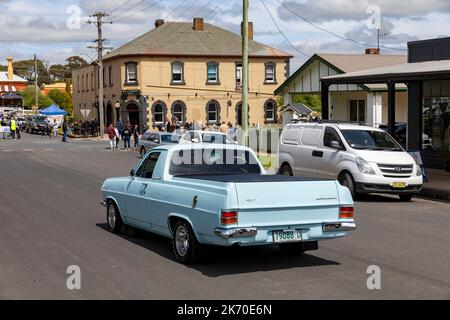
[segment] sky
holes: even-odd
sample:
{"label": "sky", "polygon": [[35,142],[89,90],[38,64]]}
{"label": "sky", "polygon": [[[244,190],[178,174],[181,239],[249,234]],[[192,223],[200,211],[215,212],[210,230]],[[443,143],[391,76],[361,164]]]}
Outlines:
{"label": "sky", "polygon": [[[378,29],[385,35],[381,38],[382,54],[406,54],[407,41],[450,36],[450,0],[250,0],[249,20],[253,21],[254,25],[255,40],[295,55],[291,62],[291,67],[294,71],[314,53],[363,53],[366,47],[376,44]],[[194,16],[204,17],[205,21],[239,33],[242,14],[242,0],[58,0],[0,0],[0,64],[6,64],[6,57],[10,55],[16,60],[32,59],[34,53],[48,64],[64,63],[65,58],[74,55],[82,55],[89,62],[95,55],[95,51],[87,48],[97,36],[96,26],[85,23],[94,11],[103,11],[111,15],[106,19],[114,23],[105,25],[104,36],[108,41],[107,45],[115,48],[154,28],[154,21],[159,18],[163,18],[167,21],[191,21]]]}

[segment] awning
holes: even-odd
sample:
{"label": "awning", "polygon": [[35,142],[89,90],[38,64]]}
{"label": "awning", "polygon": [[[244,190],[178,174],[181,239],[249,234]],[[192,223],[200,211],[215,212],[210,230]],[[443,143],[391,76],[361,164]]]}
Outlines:
{"label": "awning", "polygon": [[15,86],[11,85],[4,85],[0,84],[0,93],[17,92],[17,90]]}
{"label": "awning", "polygon": [[0,98],[3,100],[22,100],[22,97],[19,95],[15,93],[8,93],[1,95]]}
{"label": "awning", "polygon": [[64,110],[60,109],[57,105],[54,104],[49,107],[43,110],[40,110],[39,112],[44,115],[50,116],[54,116],[67,115],[68,113]]}

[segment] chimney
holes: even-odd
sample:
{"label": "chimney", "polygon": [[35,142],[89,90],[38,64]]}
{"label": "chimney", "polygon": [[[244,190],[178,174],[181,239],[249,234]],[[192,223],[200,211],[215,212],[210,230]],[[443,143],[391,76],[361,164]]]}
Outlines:
{"label": "chimney", "polygon": [[13,59],[12,57],[8,57],[7,60],[8,64],[7,73],[7,77],[9,81],[13,81],[14,77],[13,64]]}
{"label": "chimney", "polygon": [[194,31],[203,31],[204,29],[204,22],[203,18],[196,17],[193,21],[193,27]]}
{"label": "chimney", "polygon": [[380,49],[378,48],[369,48],[365,49],[365,54],[370,55],[379,55],[380,53]]}
{"label": "chimney", "polygon": [[165,23],[164,19],[157,19],[155,22],[155,28],[157,28],[161,26]]}
{"label": "chimney", "polygon": [[[249,40],[253,40],[254,36],[253,27],[253,22],[250,22],[249,20],[248,25],[248,38]],[[243,21],[241,24],[241,37],[243,33]]]}

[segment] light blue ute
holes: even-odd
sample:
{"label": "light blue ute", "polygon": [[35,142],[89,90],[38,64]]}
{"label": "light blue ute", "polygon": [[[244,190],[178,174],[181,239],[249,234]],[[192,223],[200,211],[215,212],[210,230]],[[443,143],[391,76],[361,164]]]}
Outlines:
{"label": "light blue ute", "polygon": [[356,229],[353,213],[353,201],[348,189],[333,180],[315,180],[267,174],[252,150],[243,146],[231,145],[192,144],[157,147],[148,152],[128,177],[106,179],[102,187],[102,203],[107,209],[107,219],[109,230],[117,234],[126,225],[172,238],[175,257],[182,263],[194,263],[200,257],[205,245],[229,246],[278,245],[286,252],[297,253],[318,249],[318,241],[343,237],[351,230]]}

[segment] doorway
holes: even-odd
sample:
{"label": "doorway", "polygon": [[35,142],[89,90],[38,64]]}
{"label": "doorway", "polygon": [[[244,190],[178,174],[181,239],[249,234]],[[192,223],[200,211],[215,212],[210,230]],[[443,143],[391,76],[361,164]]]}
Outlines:
{"label": "doorway", "polygon": [[139,106],[135,103],[129,103],[126,108],[128,113],[128,118],[130,123],[133,128],[135,126],[133,125],[138,125],[139,129],[140,130],[141,130],[140,125],[140,111]]}

